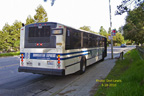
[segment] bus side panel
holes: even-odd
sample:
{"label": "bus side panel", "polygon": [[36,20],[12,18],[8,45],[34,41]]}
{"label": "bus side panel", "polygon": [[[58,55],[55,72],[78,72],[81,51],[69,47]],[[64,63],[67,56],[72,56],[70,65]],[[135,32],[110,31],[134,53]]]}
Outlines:
{"label": "bus side panel", "polygon": [[78,64],[75,64],[71,66],[66,66],[65,69],[65,75],[71,74],[76,72],[80,70],[80,63],[76,63]]}
{"label": "bus side panel", "polygon": [[70,58],[71,59],[68,59],[64,60],[65,70],[65,74],[68,75],[66,74],[71,74],[76,72],[80,70],[80,57],[78,57],[72,58],[70,57],[76,56],[76,54],[74,55],[70,55],[66,58]]}
{"label": "bus side panel", "polygon": [[[24,52],[24,44],[25,32],[25,27],[22,27],[20,33],[20,53],[25,53]],[[20,66],[22,66],[24,62],[21,61],[21,58],[20,60]],[[25,58],[25,54],[23,54],[24,56]],[[20,54],[20,55],[21,55],[22,54]]]}
{"label": "bus side panel", "polygon": [[20,33],[20,50],[23,50],[24,48],[24,44],[25,32],[25,27],[22,27]]}
{"label": "bus side panel", "polygon": [[87,66],[88,66],[102,59],[102,52],[103,48],[97,48],[94,50],[92,49],[89,53],[87,60]]}

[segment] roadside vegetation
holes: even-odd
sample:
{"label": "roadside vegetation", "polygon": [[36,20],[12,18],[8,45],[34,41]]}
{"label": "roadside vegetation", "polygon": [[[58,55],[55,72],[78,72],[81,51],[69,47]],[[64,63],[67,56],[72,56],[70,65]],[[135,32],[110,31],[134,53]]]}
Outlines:
{"label": "roadside vegetation", "polygon": [[[11,25],[10,26],[7,22],[3,27],[1,31],[0,29],[0,56],[12,56],[18,54],[20,49],[20,30],[22,26],[22,22],[21,22],[17,20],[15,20],[15,22]],[[42,5],[39,5],[35,11],[36,11],[36,14],[32,17],[29,15],[26,20],[26,24],[24,25],[32,24],[30,23],[46,22],[48,21],[47,13],[46,12]]]}
{"label": "roadside vegetation", "polygon": [[126,22],[124,26],[123,27],[123,35],[126,40],[128,39],[128,40],[136,42],[134,43],[138,45],[141,44],[141,46],[144,42],[144,21],[143,23],[144,19],[144,0],[122,0],[121,4],[117,6],[116,14],[114,15],[122,15],[123,13],[127,13]]}
{"label": "roadside vegetation", "polygon": [[18,52],[15,52],[3,53],[0,54],[0,57],[11,56],[20,55],[20,51],[16,51]]}
{"label": "roadside vegetation", "polygon": [[[127,52],[124,56],[125,59],[123,60],[118,60],[117,59],[116,64],[109,74],[105,79],[106,80],[119,80],[122,82],[115,82],[103,83],[103,85],[105,85],[107,86],[102,86],[102,83],[100,84],[99,88],[94,96],[143,96],[144,94],[144,71],[143,73],[144,67],[144,60],[143,60],[140,58],[138,50],[134,49],[132,50]],[[110,84],[112,84],[115,86],[110,86]],[[108,84],[108,87],[107,85],[105,84]]]}
{"label": "roadside vegetation", "polygon": [[[144,11],[143,5],[144,7],[144,2],[141,0],[123,0],[122,4],[117,7],[118,9],[117,14],[120,15],[124,13],[125,12],[129,13],[128,14],[126,18],[126,23],[124,26],[120,26],[118,29],[114,29],[116,30],[116,34],[117,35],[113,36],[113,45],[115,46],[119,46],[124,43],[130,45],[134,43],[138,45],[139,44],[141,44],[141,46],[144,42],[144,37],[143,39],[144,33],[144,21],[143,23],[144,18],[144,14],[143,9]],[[3,27],[1,31],[0,29],[0,54],[5,53],[12,52],[16,52],[20,50],[20,30],[22,26],[22,22],[17,20],[15,20],[15,22],[11,25],[10,26],[7,22]],[[33,16],[29,15],[26,19],[26,25],[33,23],[46,22],[48,22],[48,19],[47,14],[45,10],[42,5],[39,5],[35,11],[36,11],[36,14]],[[111,42],[108,37],[112,34],[111,33],[112,29],[110,27],[107,32],[106,30],[102,25],[100,28],[99,32],[95,32],[89,28],[91,27],[89,26],[84,26],[79,28],[81,29],[92,32],[93,33],[102,35],[106,37],[107,39],[107,45],[111,44]],[[129,3],[131,4],[135,1],[137,3],[136,5],[138,6],[134,7],[136,6],[132,7],[135,8],[131,10],[126,6],[127,4],[125,3]]]}
{"label": "roadside vegetation", "polygon": [[[0,56],[12,56],[18,54],[18,53],[20,49],[20,30],[22,26],[22,22],[17,20],[15,20],[15,22],[11,25],[10,26],[7,22],[3,27],[1,31],[0,29]],[[36,14],[33,16],[31,16],[29,15],[26,20],[26,24],[25,25],[31,24],[34,23],[44,22],[48,22],[48,19],[47,14],[45,10],[42,5],[39,5],[35,11],[36,11]],[[95,32],[90,29],[90,26],[84,26],[79,28],[81,29],[92,32],[93,33],[102,35],[107,37],[107,44],[110,44],[110,40],[108,38],[109,34],[110,36],[111,31],[110,27],[108,32],[103,28],[105,27],[101,26],[99,32]],[[123,43],[124,43],[124,38],[121,33],[121,30],[118,30],[116,34],[116,36],[114,36],[113,42],[114,40],[114,45],[117,46]]]}

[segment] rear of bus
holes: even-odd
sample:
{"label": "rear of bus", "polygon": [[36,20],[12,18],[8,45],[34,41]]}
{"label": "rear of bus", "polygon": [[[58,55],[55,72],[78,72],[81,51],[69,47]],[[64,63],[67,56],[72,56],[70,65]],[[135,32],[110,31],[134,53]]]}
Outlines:
{"label": "rear of bus", "polygon": [[59,75],[65,75],[64,65],[61,63],[64,63],[60,60],[61,54],[59,53],[62,53],[64,45],[63,35],[64,31],[63,26],[57,23],[51,22],[47,22],[45,23],[39,23],[31,24],[21,28],[20,39],[20,65],[18,69],[19,72],[27,72],[39,74]]}

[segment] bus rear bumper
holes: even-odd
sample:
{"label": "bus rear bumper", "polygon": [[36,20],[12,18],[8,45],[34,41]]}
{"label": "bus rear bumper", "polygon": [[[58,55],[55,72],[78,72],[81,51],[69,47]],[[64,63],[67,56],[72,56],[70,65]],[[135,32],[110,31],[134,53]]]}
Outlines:
{"label": "bus rear bumper", "polygon": [[29,67],[25,67],[19,66],[18,71],[19,72],[27,72],[36,74],[40,74],[51,75],[65,75],[65,70],[63,69],[53,69],[43,68]]}

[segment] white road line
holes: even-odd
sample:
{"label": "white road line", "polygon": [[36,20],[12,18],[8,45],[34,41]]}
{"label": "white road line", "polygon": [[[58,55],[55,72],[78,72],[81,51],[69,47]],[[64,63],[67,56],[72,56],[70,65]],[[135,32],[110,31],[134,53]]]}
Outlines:
{"label": "white road line", "polygon": [[14,66],[18,65],[20,64],[11,64],[13,65],[1,66],[0,69],[3,68]]}

